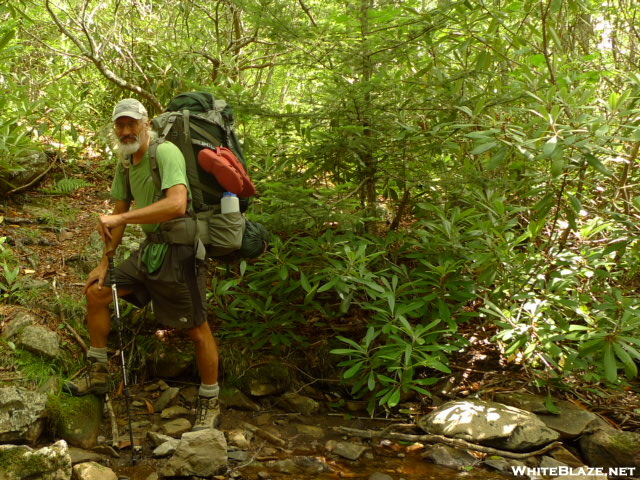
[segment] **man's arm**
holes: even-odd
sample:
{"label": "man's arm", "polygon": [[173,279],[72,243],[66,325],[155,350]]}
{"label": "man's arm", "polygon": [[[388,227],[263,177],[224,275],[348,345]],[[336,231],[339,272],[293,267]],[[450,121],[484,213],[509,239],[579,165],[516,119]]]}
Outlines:
{"label": "man's arm", "polygon": [[121,239],[124,228],[127,224],[146,224],[161,223],[182,216],[186,213],[188,204],[188,192],[186,186],[182,184],[178,184],[171,187],[166,190],[164,198],[144,208],[131,210],[127,209],[123,211],[117,210],[118,203],[116,203],[116,207],[111,215],[100,216],[98,230],[106,244],[118,245]]}
{"label": "man's arm", "polygon": [[[101,232],[102,237],[105,242],[105,249],[104,254],[98,266],[91,271],[84,286],[84,293],[86,294],[88,289],[93,283],[97,283],[99,288],[103,287],[108,272],[109,264],[109,257],[113,255],[117,247],[120,243],[122,239],[126,225],[122,225],[111,230],[111,237],[107,242]],[[130,202],[120,200],[115,202],[115,205],[111,215],[119,215],[128,212],[130,208]],[[100,231],[100,222],[98,228]]]}

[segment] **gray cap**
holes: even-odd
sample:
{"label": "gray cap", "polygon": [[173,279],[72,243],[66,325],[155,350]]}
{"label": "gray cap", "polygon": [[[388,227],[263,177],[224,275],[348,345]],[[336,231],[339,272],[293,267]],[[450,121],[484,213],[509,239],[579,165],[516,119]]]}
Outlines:
{"label": "gray cap", "polygon": [[138,120],[142,118],[147,116],[147,112],[144,106],[137,100],[132,98],[128,98],[122,100],[115,105],[112,116],[112,121],[114,121],[121,117],[125,116],[133,118]]}

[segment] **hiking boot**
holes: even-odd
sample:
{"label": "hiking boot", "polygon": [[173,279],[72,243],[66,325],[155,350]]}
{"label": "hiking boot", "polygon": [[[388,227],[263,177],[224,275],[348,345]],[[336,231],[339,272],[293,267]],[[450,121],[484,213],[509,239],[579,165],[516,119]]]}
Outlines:
{"label": "hiking boot", "polygon": [[88,394],[103,395],[109,393],[110,387],[110,375],[107,363],[99,362],[89,359],[87,364],[74,381],[66,381],[64,385],[64,390],[75,396],[83,396]]}
{"label": "hiking boot", "polygon": [[218,398],[214,397],[209,398],[207,397],[198,396],[196,403],[196,412],[195,421],[191,431],[198,431],[206,429],[215,429],[219,425],[220,419],[220,410]]}

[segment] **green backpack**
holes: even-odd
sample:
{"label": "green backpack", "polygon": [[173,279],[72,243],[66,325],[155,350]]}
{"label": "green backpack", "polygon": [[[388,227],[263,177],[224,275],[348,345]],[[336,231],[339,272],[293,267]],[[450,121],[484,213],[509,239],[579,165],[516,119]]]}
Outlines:
{"label": "green backpack", "polygon": [[179,148],[185,159],[187,177],[191,193],[191,207],[190,216],[165,222],[160,225],[161,242],[186,244],[195,243],[196,237],[203,241],[208,256],[217,257],[231,255],[247,258],[255,258],[268,249],[270,236],[264,225],[248,220],[243,214],[249,206],[250,198],[239,198],[240,212],[220,214],[220,203],[224,190],[214,175],[201,168],[197,161],[199,152],[206,148],[213,149],[220,146],[229,148],[246,169],[246,162],[242,148],[233,128],[234,119],[231,107],[223,100],[216,100],[209,92],[191,92],[176,96],[168,105],[165,112],[153,119],[151,123],[158,136],[150,145],[149,150],[153,181],[159,189],[161,181],[156,155],[158,145],[168,140]]}

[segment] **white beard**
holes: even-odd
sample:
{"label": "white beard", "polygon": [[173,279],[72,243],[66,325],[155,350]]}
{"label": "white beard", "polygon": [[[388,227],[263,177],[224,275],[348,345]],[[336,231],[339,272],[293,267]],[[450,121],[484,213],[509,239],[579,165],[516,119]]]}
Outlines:
{"label": "white beard", "polygon": [[141,144],[140,140],[137,140],[133,143],[126,143],[118,142],[118,152],[122,155],[126,157],[134,154],[141,148]]}

